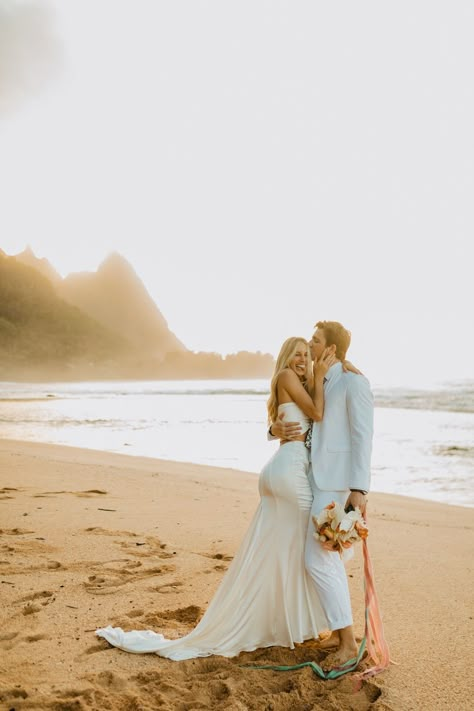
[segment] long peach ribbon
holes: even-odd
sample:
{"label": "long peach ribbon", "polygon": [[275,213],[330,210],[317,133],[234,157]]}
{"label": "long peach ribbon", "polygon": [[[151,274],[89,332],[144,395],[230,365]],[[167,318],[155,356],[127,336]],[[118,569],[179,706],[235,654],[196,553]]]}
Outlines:
{"label": "long peach ribbon", "polygon": [[374,663],[372,667],[356,674],[356,679],[362,681],[375,675],[386,669],[390,663],[390,657],[389,648],[385,638],[379,603],[375,585],[373,568],[366,539],[363,540],[364,573],[365,603],[365,637],[367,649],[369,657]]}

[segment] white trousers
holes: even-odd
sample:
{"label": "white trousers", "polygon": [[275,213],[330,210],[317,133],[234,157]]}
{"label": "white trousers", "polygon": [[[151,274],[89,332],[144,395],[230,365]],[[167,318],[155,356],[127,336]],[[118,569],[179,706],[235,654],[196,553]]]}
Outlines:
{"label": "white trousers", "polygon": [[351,604],[347,577],[343,560],[338,553],[325,550],[313,536],[315,529],[311,516],[318,516],[322,509],[331,502],[335,501],[345,505],[350,492],[348,490],[342,491],[324,491],[317,488],[313,482],[312,486],[314,496],[306,540],[305,553],[305,566],[308,574],[314,582],[330,630],[338,630],[353,624]]}

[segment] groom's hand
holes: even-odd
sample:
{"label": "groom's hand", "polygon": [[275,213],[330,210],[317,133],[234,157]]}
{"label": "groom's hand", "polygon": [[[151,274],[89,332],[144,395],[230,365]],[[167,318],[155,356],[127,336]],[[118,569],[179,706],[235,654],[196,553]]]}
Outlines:
{"label": "groom's hand", "polygon": [[298,436],[302,434],[302,430],[301,425],[297,422],[286,422],[279,418],[272,424],[271,429],[271,434],[280,439],[287,440],[291,440]]}
{"label": "groom's hand", "polygon": [[363,516],[366,510],[367,502],[367,495],[363,494],[358,491],[352,491],[349,496],[347,500],[345,508],[347,508],[350,504],[354,509],[358,506]]}

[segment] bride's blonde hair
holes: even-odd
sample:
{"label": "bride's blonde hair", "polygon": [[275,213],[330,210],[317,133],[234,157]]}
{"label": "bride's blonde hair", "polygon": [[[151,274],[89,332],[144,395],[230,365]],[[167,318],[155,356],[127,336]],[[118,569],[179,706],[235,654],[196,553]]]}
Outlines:
{"label": "bride's blonde hair", "polygon": [[302,383],[307,392],[312,396],[313,388],[313,379],[310,350],[306,339],[301,337],[289,337],[283,344],[278,355],[270,386],[270,395],[267,404],[268,420],[269,424],[275,422],[278,416],[278,406],[277,387],[279,375],[287,367],[294,356],[300,344],[304,344],[305,349],[307,353],[307,361],[305,377]]}

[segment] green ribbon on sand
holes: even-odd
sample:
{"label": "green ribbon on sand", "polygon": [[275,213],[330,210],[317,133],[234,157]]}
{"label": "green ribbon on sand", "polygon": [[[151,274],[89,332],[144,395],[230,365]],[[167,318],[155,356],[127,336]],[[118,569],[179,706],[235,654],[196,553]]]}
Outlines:
{"label": "green ribbon on sand", "polygon": [[328,680],[336,679],[339,677],[356,670],[365,650],[366,644],[366,636],[361,641],[357,656],[347,661],[343,664],[332,669],[326,672],[315,662],[311,661],[305,662],[295,665],[284,666],[272,665],[239,665],[249,669],[267,669],[277,671],[291,671],[300,669],[306,667],[310,667],[314,673],[323,679]]}

